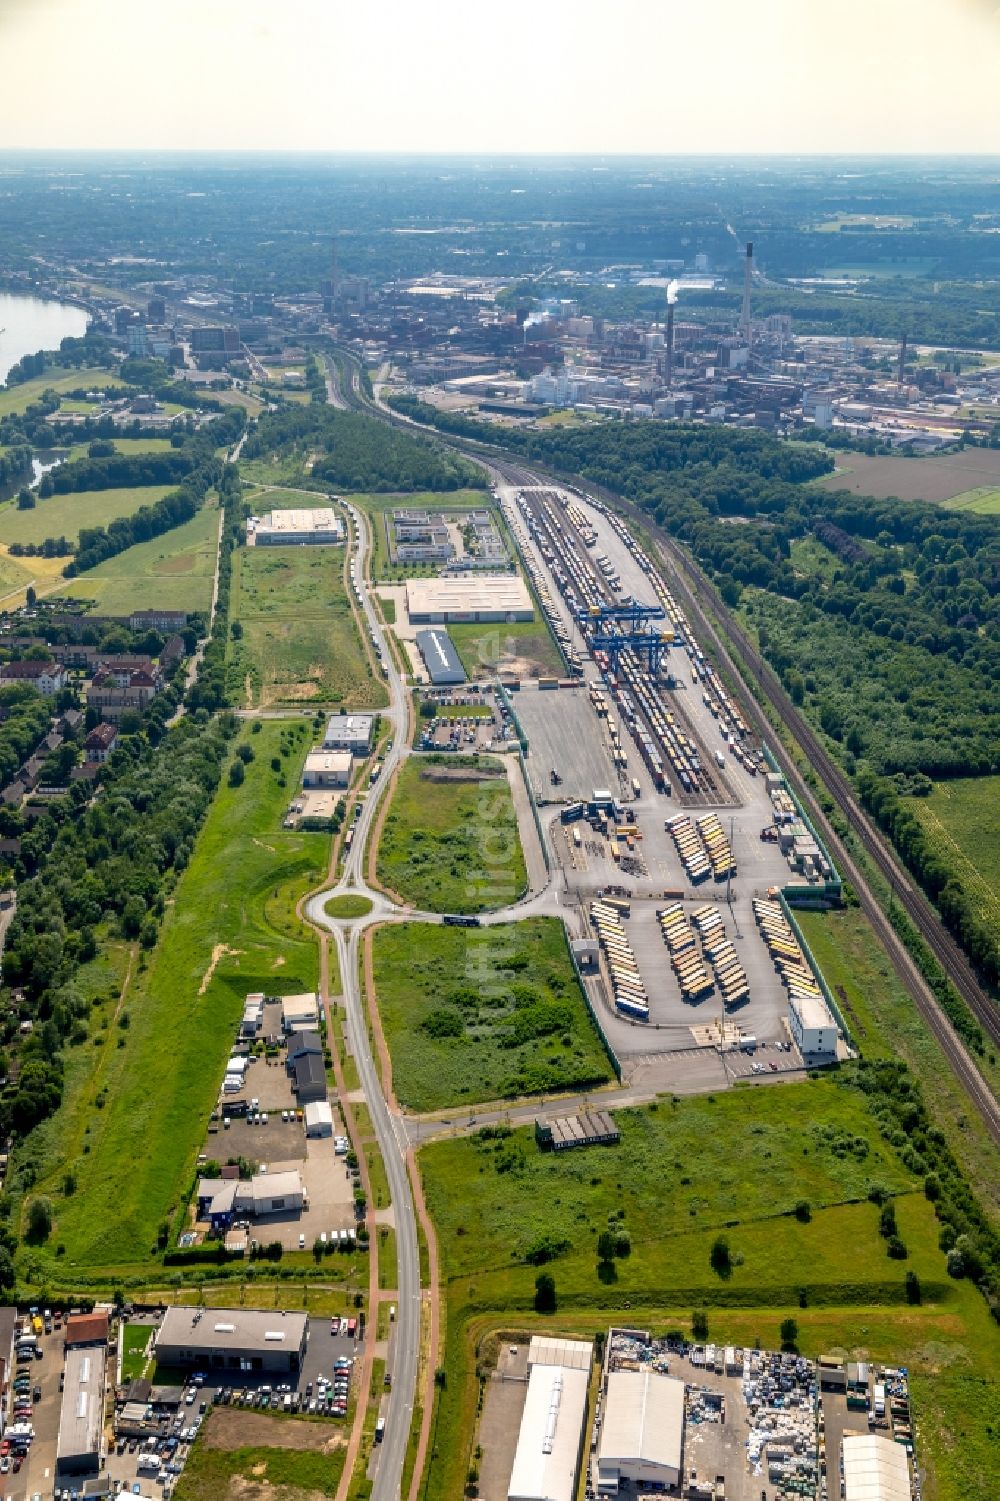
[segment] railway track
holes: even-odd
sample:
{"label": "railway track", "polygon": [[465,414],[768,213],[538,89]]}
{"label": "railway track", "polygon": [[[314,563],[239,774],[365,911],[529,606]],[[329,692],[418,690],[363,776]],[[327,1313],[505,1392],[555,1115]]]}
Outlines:
{"label": "railway track", "polygon": [[[779,681],[696,564],[644,511],[599,485],[526,467],[486,447],[434,432],[434,438],[483,463],[499,482],[519,488],[554,482],[595,493],[634,520],[638,520],[654,538],[664,561],[671,567],[681,599],[704,642],[711,642],[721,662],[729,662],[737,679],[736,657],[749,670],[809,759],[865,851],[890,886],[890,890],[992,1043],[1000,1048],[1000,1009],[978,982],[966,958],[922,894],[915,890],[884,840],[858,805],[851,785],[793,703]],[[1000,1105],[866,882],[863,873],[833,830],[794,763],[778,741],[774,748],[784,771],[821,826],[844,876],[851,881],[863,910],[889,954],[899,976],[970,1098],[975,1102],[992,1137],[1000,1144]],[[395,426],[427,430],[364,398],[355,380],[347,397],[350,405]],[[773,743],[773,730],[752,693],[742,692],[741,705],[760,734]],[[724,634],[720,634],[701,601],[707,598]]]}

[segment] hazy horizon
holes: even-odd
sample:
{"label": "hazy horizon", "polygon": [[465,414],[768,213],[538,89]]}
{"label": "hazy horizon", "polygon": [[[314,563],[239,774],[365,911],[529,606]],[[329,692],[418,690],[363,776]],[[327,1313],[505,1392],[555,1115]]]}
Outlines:
{"label": "hazy horizon", "polygon": [[972,156],[1000,155],[1000,112],[987,106],[1000,75],[1000,7],[995,0],[844,0],[835,15],[794,0],[770,0],[749,12],[741,0],[721,0],[700,11],[665,0],[620,0],[613,16],[599,0],[511,0],[498,20],[456,0],[438,0],[432,19],[397,0],[370,11],[331,0],[287,0],[279,10],[262,0],[174,0],[168,12],[133,0],[0,0],[0,54],[5,64],[0,109],[0,150],[341,155],[682,158]]}

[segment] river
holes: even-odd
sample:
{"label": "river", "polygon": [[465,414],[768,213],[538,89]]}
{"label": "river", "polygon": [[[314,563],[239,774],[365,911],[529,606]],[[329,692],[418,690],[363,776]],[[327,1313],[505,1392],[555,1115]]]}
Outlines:
{"label": "river", "polygon": [[57,350],[62,339],[68,336],[80,337],[86,332],[88,314],[78,307],[29,295],[0,293],[0,384],[4,383],[10,369],[26,354],[32,354],[41,349]]}

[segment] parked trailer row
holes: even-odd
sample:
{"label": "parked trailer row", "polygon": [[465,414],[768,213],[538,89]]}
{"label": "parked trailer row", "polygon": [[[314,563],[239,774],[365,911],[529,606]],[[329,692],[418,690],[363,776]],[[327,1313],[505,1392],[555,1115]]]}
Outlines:
{"label": "parked trailer row", "polygon": [[616,1009],[623,1014],[638,1020],[648,1021],[649,1015],[648,996],[636,961],[623,926],[623,918],[628,916],[628,905],[611,898],[605,898],[591,903],[590,916],[608,965]]}
{"label": "parked trailer row", "polygon": [[656,912],[663,938],[669,952],[672,967],[677,977],[683,999],[687,1001],[696,1001],[711,993],[713,988],[712,979],[698,951],[695,933],[681,904],[675,903]]}
{"label": "parked trailer row", "polygon": [[804,954],[780,905],[770,900],[755,899],[753,903],[754,916],[777,973],[791,996],[813,999],[824,999],[816,977]]}
{"label": "parked trailer row", "polygon": [[724,880],[736,873],[736,866],[728,839],[716,813],[708,813],[696,819],[696,827],[710,861],[714,878],[718,880]]}

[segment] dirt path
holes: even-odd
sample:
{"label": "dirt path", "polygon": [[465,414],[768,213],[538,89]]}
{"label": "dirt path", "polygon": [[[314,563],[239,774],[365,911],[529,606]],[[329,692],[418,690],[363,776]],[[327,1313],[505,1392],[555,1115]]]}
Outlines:
{"label": "dirt path", "polygon": [[223,943],[214,945],[210,962],[202,978],[198,992],[199,997],[204,995],[214,975],[215,970],[218,964],[224,956],[237,956],[242,952]]}

